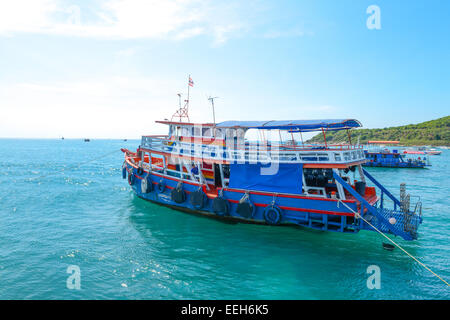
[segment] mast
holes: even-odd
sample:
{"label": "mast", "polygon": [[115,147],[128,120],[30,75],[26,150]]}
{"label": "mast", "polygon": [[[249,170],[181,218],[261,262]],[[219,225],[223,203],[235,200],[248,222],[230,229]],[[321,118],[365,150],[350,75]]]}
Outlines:
{"label": "mast", "polygon": [[187,122],[190,122],[188,111],[189,105],[189,97],[190,93],[189,86],[193,86],[193,82],[189,74],[188,82],[188,95],[186,100],[184,100],[185,103],[183,107],[181,105],[181,93],[178,93],[179,99],[179,108],[172,116],[171,121],[173,121],[173,119],[178,117],[181,123],[184,118],[187,119]]}
{"label": "mast", "polygon": [[326,139],[326,135],[324,129],[322,128],[321,127],[323,134],[325,146],[325,148],[328,148]]}
{"label": "mast", "polygon": [[213,115],[213,122],[215,126],[216,121],[215,120],[215,110],[214,103],[214,99],[218,98],[220,97],[211,97],[211,95],[208,99],[210,102],[211,100]]}
{"label": "mast", "polygon": [[186,108],[186,112],[188,112],[189,103],[190,93],[190,84],[191,78],[189,74],[188,78],[188,82],[187,91],[188,92],[185,108]]}

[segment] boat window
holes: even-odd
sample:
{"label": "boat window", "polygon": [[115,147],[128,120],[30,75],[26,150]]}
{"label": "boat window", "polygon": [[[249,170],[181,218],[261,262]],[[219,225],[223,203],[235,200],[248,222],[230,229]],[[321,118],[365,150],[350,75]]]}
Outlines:
{"label": "boat window", "polygon": [[203,128],[202,131],[202,135],[203,137],[207,137],[208,138],[212,136],[212,132],[211,128]]}
{"label": "boat window", "polygon": [[224,178],[229,179],[230,175],[230,165],[228,164],[223,164],[222,166],[223,170]]}
{"label": "boat window", "polygon": [[193,129],[193,136],[201,137],[200,136],[202,135],[202,131],[200,130],[202,130],[200,126],[194,126]]}
{"label": "boat window", "polygon": [[180,134],[182,136],[191,136],[191,131],[190,129],[192,128],[186,127],[181,127]]}
{"label": "boat window", "polygon": [[215,138],[223,138],[223,133],[221,129],[215,129]]}

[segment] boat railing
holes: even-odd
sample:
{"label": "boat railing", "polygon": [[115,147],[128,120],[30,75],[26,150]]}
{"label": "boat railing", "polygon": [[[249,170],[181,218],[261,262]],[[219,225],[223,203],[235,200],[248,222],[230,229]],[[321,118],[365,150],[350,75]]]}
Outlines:
{"label": "boat railing", "polygon": [[[360,203],[360,215],[365,223],[371,223],[366,227],[373,228],[381,232],[388,232],[401,237],[406,240],[410,240],[417,239],[417,233],[418,225],[422,222],[421,217],[408,210],[396,209],[396,205],[398,200],[383,188],[385,193],[394,201],[394,209],[388,209],[381,206],[377,208],[373,206],[362,196],[340,177],[338,173],[333,172],[334,179],[346,190]],[[364,173],[367,177],[366,172],[364,169]],[[377,180],[373,180],[374,184]],[[368,212],[364,212],[366,208]]]}
{"label": "boat railing", "polygon": [[169,153],[175,155],[210,160],[232,162],[263,162],[268,163],[272,162],[287,163],[349,163],[365,160],[365,156],[362,147],[358,146],[339,146],[335,148],[331,146],[324,147],[287,149],[282,148],[278,145],[265,145],[251,144],[237,145],[231,148],[215,144],[203,144],[186,141],[179,141],[170,139],[166,136],[143,136],[141,142],[141,148],[147,149],[157,152]]}

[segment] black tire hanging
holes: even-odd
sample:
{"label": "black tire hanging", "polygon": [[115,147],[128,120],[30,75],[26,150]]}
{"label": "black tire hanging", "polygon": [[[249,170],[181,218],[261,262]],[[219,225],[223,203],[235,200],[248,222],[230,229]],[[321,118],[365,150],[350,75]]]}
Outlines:
{"label": "black tire hanging", "polygon": [[229,204],[227,200],[224,198],[219,196],[213,199],[213,201],[212,208],[213,206],[213,211],[219,216],[227,216],[229,213]]}
{"label": "black tire hanging", "polygon": [[254,205],[249,202],[242,202],[238,203],[236,211],[241,217],[246,218],[248,219],[253,217],[255,209]]}
{"label": "black tire hanging", "polygon": [[166,185],[164,181],[165,180],[160,180],[162,181],[158,182],[157,187],[157,189],[159,193],[163,193],[165,191]]}
{"label": "black tire hanging", "polygon": [[128,172],[128,181],[129,185],[133,185],[134,183],[134,175],[132,171],[130,172]]}
{"label": "black tire hanging", "polygon": [[180,204],[186,201],[186,195],[185,191],[180,188],[176,187],[178,188],[174,188],[171,192],[171,199],[176,203]]}
{"label": "black tire hanging", "polygon": [[282,218],[282,209],[277,206],[272,204],[272,205],[267,206],[264,211],[264,218],[266,222],[267,223],[271,225],[277,225],[281,222]]}
{"label": "black tire hanging", "polygon": [[191,193],[190,196],[190,202],[194,208],[198,209],[202,209],[205,205],[207,200],[207,197],[205,193],[201,190],[197,190],[197,191]]}

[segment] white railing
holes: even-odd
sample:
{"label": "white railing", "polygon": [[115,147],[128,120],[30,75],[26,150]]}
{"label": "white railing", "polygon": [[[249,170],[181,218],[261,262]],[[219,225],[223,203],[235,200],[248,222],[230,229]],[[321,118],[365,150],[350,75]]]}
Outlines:
{"label": "white railing", "polygon": [[199,159],[229,162],[259,162],[268,163],[272,162],[285,163],[316,163],[320,164],[327,163],[350,163],[366,159],[363,150],[362,146],[319,146],[292,147],[284,145],[268,145],[246,144],[235,149],[231,149],[223,146],[211,144],[202,144],[184,141],[178,141],[170,140],[165,136],[143,136],[141,142],[141,147],[150,150]]}

